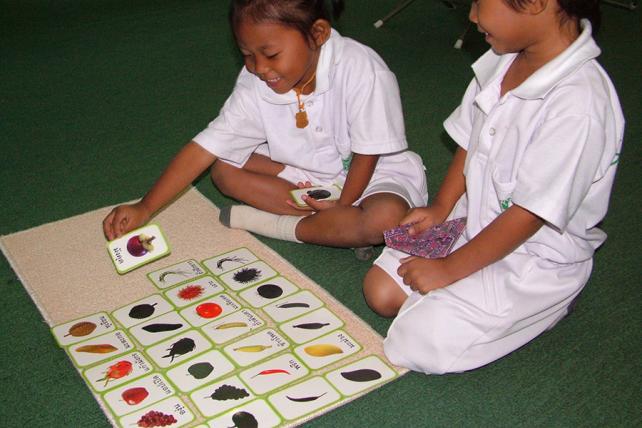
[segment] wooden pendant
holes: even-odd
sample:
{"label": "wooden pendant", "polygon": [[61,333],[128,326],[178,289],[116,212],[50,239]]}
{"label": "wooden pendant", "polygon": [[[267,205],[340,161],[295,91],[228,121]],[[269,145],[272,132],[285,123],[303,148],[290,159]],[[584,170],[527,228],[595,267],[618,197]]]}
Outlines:
{"label": "wooden pendant", "polygon": [[307,115],[306,111],[300,111],[295,114],[296,123],[296,127],[301,129],[306,127],[309,124]]}

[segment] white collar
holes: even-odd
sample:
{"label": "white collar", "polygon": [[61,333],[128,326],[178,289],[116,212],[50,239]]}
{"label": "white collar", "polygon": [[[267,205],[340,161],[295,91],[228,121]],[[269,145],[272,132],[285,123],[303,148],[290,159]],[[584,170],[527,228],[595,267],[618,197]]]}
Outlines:
{"label": "white collar", "polygon": [[[597,57],[601,52],[591,35],[591,25],[588,20],[582,19],[580,24],[582,29],[580,36],[563,52],[540,68],[521,84],[511,91],[513,95],[526,99],[535,99],[542,98],[564,78],[571,74],[586,62]],[[508,63],[512,62],[517,54],[516,53],[500,55],[496,54],[490,49],[472,65],[478,84],[483,89],[505,72]]]}
{"label": "white collar", "polygon": [[[343,37],[335,29],[331,29],[331,34],[329,39],[322,45],[316,70],[316,81],[314,94],[320,94],[329,90],[331,81],[334,73],[334,65],[340,61],[344,43]],[[291,104],[297,102],[295,91],[291,90],[284,94],[279,94],[270,89],[265,83],[255,76],[255,84],[260,97],[265,101],[272,104]]]}

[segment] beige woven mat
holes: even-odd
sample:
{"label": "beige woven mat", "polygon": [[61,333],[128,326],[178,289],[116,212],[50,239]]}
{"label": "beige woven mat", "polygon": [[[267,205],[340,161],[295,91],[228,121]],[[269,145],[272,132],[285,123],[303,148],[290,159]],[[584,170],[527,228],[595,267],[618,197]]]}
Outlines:
{"label": "beige woven mat", "polygon": [[[322,370],[320,374],[368,355],[377,355],[387,362],[382,351],[382,338],[352,312],[336,300],[317,284],[247,232],[228,229],[218,223],[218,208],[192,187],[152,220],[163,229],[171,247],[170,255],[124,275],[117,274],[107,251],[101,223],[111,207],[102,208],[91,212],[1,237],[0,245],[11,265],[49,325],[54,326],[102,311],[109,312],[150,295],[159,292],[145,274],[187,259],[202,260],[239,247],[246,247],[284,276],[303,289],[308,289],[318,296],[345,324],[344,329],[364,347],[363,351]],[[296,421],[296,425],[364,395],[360,393]],[[114,423],[114,418],[105,410],[108,418]],[[405,373],[404,369],[396,367],[399,374]],[[106,409],[98,396],[99,405]]]}

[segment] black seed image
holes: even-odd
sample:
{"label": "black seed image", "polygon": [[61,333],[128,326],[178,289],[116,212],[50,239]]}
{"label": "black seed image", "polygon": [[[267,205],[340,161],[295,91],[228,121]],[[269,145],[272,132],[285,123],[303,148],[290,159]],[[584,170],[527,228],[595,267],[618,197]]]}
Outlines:
{"label": "black seed image", "polygon": [[162,357],[163,358],[171,357],[171,363],[176,356],[180,356],[188,353],[194,350],[196,345],[194,341],[190,338],[183,338],[172,344],[170,348],[166,349],[170,352],[168,354]]}
{"label": "black seed image", "polygon": [[255,280],[261,278],[261,273],[258,269],[252,268],[244,268],[234,274],[233,278],[236,282],[243,283],[247,283]]}
{"label": "black seed image", "polygon": [[230,428],[258,428],[258,422],[254,416],[251,413],[243,411],[233,413],[232,420],[235,424],[235,426]]}
{"label": "black seed image", "polygon": [[376,380],[381,378],[383,376],[379,372],[373,369],[360,369],[352,371],[346,372],[341,372],[341,376],[348,380],[356,382],[366,382]]}
{"label": "black seed image", "polygon": [[233,386],[234,385],[223,384],[214,391],[209,397],[214,400],[224,401],[225,400],[237,400],[249,396],[249,393],[244,389]]}
{"label": "black seed image", "polygon": [[316,200],[326,199],[327,198],[331,196],[331,194],[329,191],[321,189],[316,189],[318,190],[313,190],[305,192],[309,195],[309,196]]}
{"label": "black seed image", "polygon": [[223,265],[226,261],[227,262],[245,263],[247,261],[246,260],[242,258],[235,256],[231,256],[233,257],[226,257],[219,260],[216,264],[217,268],[219,269],[223,269]]}
{"label": "black seed image", "polygon": [[318,396],[313,396],[297,398],[294,398],[286,395],[286,398],[294,402],[308,402],[316,400],[326,394],[327,393],[324,393]]}
{"label": "black seed image", "polygon": [[198,379],[202,379],[210,375],[214,368],[209,362],[200,362],[191,365],[188,369],[189,374],[193,376],[194,378]]}
{"label": "black seed image", "polygon": [[277,304],[277,308],[308,308],[311,306],[310,305],[306,303],[294,302],[292,303],[286,303],[278,305]]}
{"label": "black seed image", "polygon": [[312,330],[323,328],[323,327],[328,325],[331,323],[305,323],[301,324],[291,326],[294,328],[298,328]]}
{"label": "black seed image", "polygon": [[152,304],[143,304],[137,305],[131,308],[129,312],[129,317],[136,319],[142,319],[146,318],[150,316],[154,313],[155,309],[154,307],[156,303]]}
{"label": "black seed image", "polygon": [[176,330],[182,327],[184,325],[182,324],[173,324],[155,323],[157,324],[152,324],[142,327],[142,329],[148,332],[153,333],[171,331]]}
{"label": "black seed image", "polygon": [[283,294],[283,289],[277,285],[273,284],[265,284],[258,287],[257,290],[258,294],[263,297],[269,299],[273,299],[278,297]]}

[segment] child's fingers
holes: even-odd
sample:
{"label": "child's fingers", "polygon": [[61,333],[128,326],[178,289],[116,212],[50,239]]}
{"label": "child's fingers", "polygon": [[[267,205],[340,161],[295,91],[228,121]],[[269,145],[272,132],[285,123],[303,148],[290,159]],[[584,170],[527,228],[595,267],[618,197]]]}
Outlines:
{"label": "child's fingers", "polygon": [[103,221],[103,231],[105,236],[108,240],[112,240],[114,239],[114,235],[113,220],[115,213],[115,209],[114,209],[107,215]]}
{"label": "child's fingers", "polygon": [[288,199],[288,200],[285,201],[287,205],[298,210],[303,211],[310,211],[314,210],[310,207],[308,206],[301,206],[297,205],[294,201]]}

